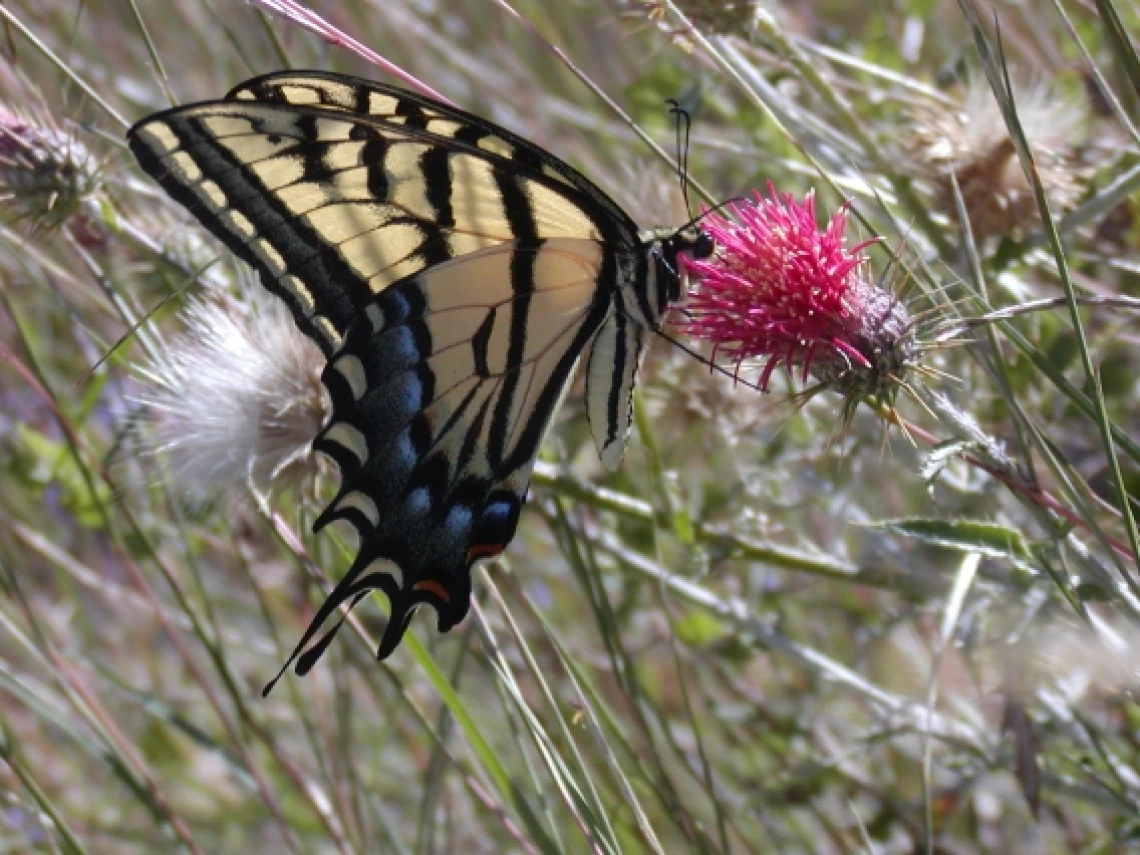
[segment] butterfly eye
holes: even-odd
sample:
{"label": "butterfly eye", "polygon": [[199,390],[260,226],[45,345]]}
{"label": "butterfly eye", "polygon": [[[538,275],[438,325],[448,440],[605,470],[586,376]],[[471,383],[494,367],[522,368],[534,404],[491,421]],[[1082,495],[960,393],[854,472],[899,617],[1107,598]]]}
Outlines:
{"label": "butterfly eye", "polygon": [[702,260],[712,256],[716,247],[714,239],[706,232],[701,231],[697,236],[691,251],[691,256],[696,260]]}

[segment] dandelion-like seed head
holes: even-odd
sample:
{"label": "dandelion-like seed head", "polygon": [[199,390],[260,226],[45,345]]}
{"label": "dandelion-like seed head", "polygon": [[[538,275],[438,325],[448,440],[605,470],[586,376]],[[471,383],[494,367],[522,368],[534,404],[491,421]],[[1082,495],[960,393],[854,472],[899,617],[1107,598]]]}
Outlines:
{"label": "dandelion-like seed head", "polygon": [[[971,82],[955,105],[924,108],[916,117],[912,148],[918,153],[917,169],[934,183],[940,208],[953,216],[955,204],[952,180],[956,177],[974,235],[978,238],[1007,235],[1018,237],[1038,220],[1037,202],[1011,139],[1000,107],[985,77]],[[1052,207],[1059,211],[1073,206],[1081,194],[1087,174],[1078,161],[1075,151],[1076,139],[1083,124],[1084,114],[1076,103],[1056,97],[1045,84],[1015,86],[1013,96],[1022,129],[1032,151],[1041,181]]]}
{"label": "dandelion-like seed head", "polygon": [[99,172],[94,157],[74,136],[56,125],[46,116],[22,113],[0,103],[0,211],[13,221],[28,222],[33,230],[48,230],[57,228],[80,211],[82,202],[94,191],[99,182]]}
{"label": "dandelion-like seed head", "polygon": [[713,357],[726,356],[740,369],[744,361],[761,360],[759,386],[766,390],[774,371],[782,365],[839,392],[854,402],[867,397],[887,400],[917,356],[909,316],[904,306],[896,297],[865,277],[867,242],[850,249],[845,246],[847,206],[839,208],[822,231],[817,224],[814,195],[810,191],[801,203],[789,194],[779,195],[770,184],[768,197],[757,192],[750,201],[727,206],[732,218],[712,212],[701,223],[716,243],[717,252],[707,260],[685,260],[686,271],[695,278],[686,306],[690,318],[680,325],[686,332],[713,345]]}
{"label": "dandelion-like seed head", "polygon": [[259,497],[280,486],[307,486],[313,492],[327,465],[323,457],[314,453],[310,445],[329,415],[330,403],[320,379],[324,356],[297,328],[286,308],[251,282],[238,297],[222,292],[209,292],[205,297],[191,301],[184,313],[186,328],[141,372],[146,382],[138,395],[149,429],[144,435],[145,451],[162,454],[175,488],[188,498],[201,501],[221,492],[250,486]]}

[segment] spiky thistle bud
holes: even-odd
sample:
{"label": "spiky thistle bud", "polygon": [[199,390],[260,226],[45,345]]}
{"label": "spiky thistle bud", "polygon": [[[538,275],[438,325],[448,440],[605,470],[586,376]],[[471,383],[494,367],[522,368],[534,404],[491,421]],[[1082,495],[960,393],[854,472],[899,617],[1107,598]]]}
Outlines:
{"label": "spiky thistle bud", "polygon": [[713,357],[728,356],[739,372],[744,361],[760,360],[759,387],[766,389],[776,368],[782,365],[806,379],[809,375],[853,400],[884,396],[900,383],[916,352],[908,312],[898,299],[865,276],[867,241],[849,250],[845,245],[847,206],[840,207],[823,230],[817,226],[814,194],[810,192],[798,203],[791,194],[779,195],[770,184],[768,198],[756,191],[752,200],[727,206],[732,219],[715,212],[706,215],[702,226],[716,242],[717,250],[710,259],[683,262],[695,280],[686,304],[688,319],[680,325],[688,334],[713,344]]}
{"label": "spiky thistle bud", "polygon": [[[1000,107],[985,77],[971,83],[955,104],[924,108],[916,115],[912,149],[917,152],[916,170],[934,183],[939,207],[952,218],[956,211],[952,177],[956,177],[974,236],[979,240],[991,236],[1020,236],[1039,219],[1036,199],[1017,154]],[[1060,211],[1072,206],[1081,194],[1087,175],[1075,153],[1076,136],[1083,123],[1083,114],[1077,104],[1055,97],[1045,84],[1015,86],[1013,96],[1022,129],[1032,151],[1040,179],[1053,210]]]}
{"label": "spiky thistle bud", "polygon": [[49,117],[22,113],[0,103],[0,209],[10,220],[27,222],[33,230],[48,230],[57,228],[80,211],[82,203],[97,187],[99,176],[94,158],[74,136],[54,124]]}
{"label": "spiky thistle bud", "polygon": [[191,499],[205,499],[220,492],[249,486],[259,498],[277,486],[314,486],[326,463],[310,446],[329,414],[329,401],[319,376],[325,360],[315,345],[300,332],[286,309],[252,282],[239,297],[213,291],[191,302],[184,313],[185,330],[140,372],[145,382],[138,396],[149,429],[144,435],[145,451],[163,454],[175,489]]}

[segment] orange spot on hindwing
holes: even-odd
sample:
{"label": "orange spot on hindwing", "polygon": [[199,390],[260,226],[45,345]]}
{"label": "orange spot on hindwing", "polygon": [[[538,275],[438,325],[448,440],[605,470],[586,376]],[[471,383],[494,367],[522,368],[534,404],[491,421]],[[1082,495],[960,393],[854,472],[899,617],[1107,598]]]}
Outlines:
{"label": "orange spot on hindwing", "polygon": [[478,543],[471,546],[468,551],[467,556],[467,561],[468,565],[481,558],[492,557],[499,555],[505,549],[505,544],[499,543]]}
{"label": "orange spot on hindwing", "polygon": [[417,591],[424,591],[433,594],[446,603],[450,603],[450,595],[439,582],[429,579],[425,579],[414,584],[412,590]]}

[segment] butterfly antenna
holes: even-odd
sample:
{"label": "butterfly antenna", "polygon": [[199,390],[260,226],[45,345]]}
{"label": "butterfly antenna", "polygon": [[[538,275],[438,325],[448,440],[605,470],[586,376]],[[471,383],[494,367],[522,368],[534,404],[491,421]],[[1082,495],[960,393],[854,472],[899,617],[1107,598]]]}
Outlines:
{"label": "butterfly antenna", "polygon": [[723,201],[714,206],[707,208],[699,214],[692,217],[690,220],[678,227],[677,231],[683,231],[697,224],[706,217],[727,207],[738,203],[750,201],[747,196],[736,196]]}
{"label": "butterfly antenna", "polygon": [[689,193],[689,157],[692,121],[691,114],[686,110],[674,99],[666,99],[670,107],[669,112],[675,119],[675,147],[682,195],[687,212],[692,211],[692,207]]}

